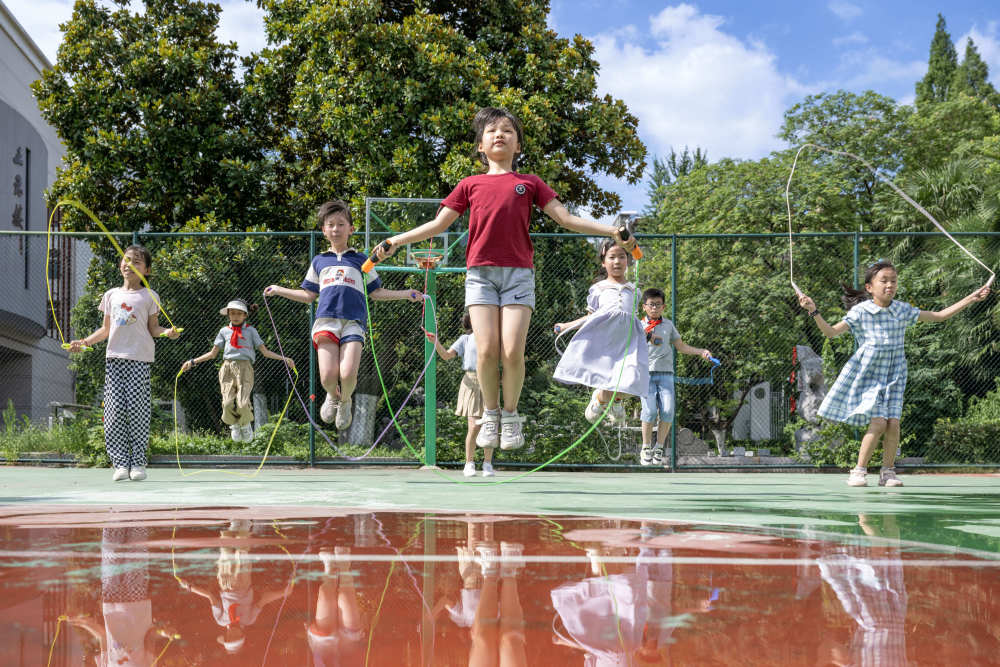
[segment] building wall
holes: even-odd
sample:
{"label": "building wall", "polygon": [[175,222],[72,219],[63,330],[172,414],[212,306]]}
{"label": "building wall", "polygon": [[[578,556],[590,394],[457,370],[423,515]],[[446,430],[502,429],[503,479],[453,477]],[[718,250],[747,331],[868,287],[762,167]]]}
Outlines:
{"label": "building wall", "polygon": [[[27,415],[34,421],[42,421],[49,415],[49,402],[74,402],[74,375],[68,368],[68,356],[60,347],[61,341],[49,336],[47,287],[45,274],[46,240],[44,236],[27,236],[17,232],[45,230],[48,216],[44,193],[54,180],[63,154],[63,147],[56,132],[42,117],[30,87],[51,64],[0,1],[0,232],[15,232],[0,234],[0,409],[11,399],[20,415]],[[71,293],[77,299],[85,282],[72,278],[85,269],[86,244],[79,244],[75,265],[64,266],[72,282]],[[65,329],[69,322],[59,322]]]}

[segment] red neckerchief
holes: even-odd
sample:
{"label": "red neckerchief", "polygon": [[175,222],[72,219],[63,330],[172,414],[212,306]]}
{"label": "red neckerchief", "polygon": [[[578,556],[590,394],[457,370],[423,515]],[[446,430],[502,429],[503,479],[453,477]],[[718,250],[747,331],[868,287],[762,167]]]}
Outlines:
{"label": "red neckerchief", "polygon": [[662,323],[663,319],[662,317],[654,319],[647,318],[645,328],[646,338],[648,342],[651,339],[652,333],[656,326]]}
{"label": "red neckerchief", "polygon": [[232,325],[231,323],[232,333],[230,340],[230,345],[234,348],[238,348],[242,349],[244,347],[239,345],[238,340],[243,337],[242,330],[242,326],[238,325]]}
{"label": "red neckerchief", "polygon": [[228,608],[228,617],[230,626],[239,624],[241,619],[237,613],[237,603],[232,603]]}

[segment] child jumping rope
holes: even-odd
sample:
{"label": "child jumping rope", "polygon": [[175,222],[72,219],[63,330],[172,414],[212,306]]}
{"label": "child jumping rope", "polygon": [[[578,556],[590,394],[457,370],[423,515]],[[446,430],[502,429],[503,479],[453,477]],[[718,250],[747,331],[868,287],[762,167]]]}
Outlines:
{"label": "child jumping rope", "polygon": [[[468,417],[468,427],[465,442],[465,464],[463,473],[467,478],[475,475],[474,455],[476,439],[480,429],[479,421],[483,412],[483,398],[476,371],[477,357],[475,338],[471,335],[472,329],[470,314],[465,313],[463,317],[463,327],[466,333],[460,337],[446,350],[434,334],[428,332],[427,336],[434,342],[435,348],[442,359],[449,360],[461,356],[464,375],[460,385],[454,414]],[[483,477],[491,477],[495,475],[491,461],[495,449],[491,447],[484,450],[484,460],[482,470]]]}
{"label": "child jumping rope", "polygon": [[366,294],[373,300],[408,300],[422,303],[423,296],[416,290],[388,290],[383,288],[377,272],[363,273],[361,267],[367,256],[349,247],[350,237],[354,230],[349,205],[340,199],[321,204],[317,213],[318,223],[330,246],[329,250],[312,258],[309,269],[298,291],[273,284],[264,290],[265,296],[275,295],[307,304],[319,299],[310,337],[316,350],[321,383],[327,393],[319,414],[326,423],[334,422],[338,430],[348,429],[352,420],[352,398],[357,382],[357,376],[366,328]]}
{"label": "child jumping rope", "polygon": [[[697,355],[711,362],[712,354],[706,349],[693,347],[685,343],[671,320],[662,317],[666,294],[661,289],[649,288],[642,295],[643,309],[647,316],[642,321],[648,347],[650,383],[646,394],[641,397],[642,447],[640,454],[640,465],[662,465],[665,442],[674,418],[675,390],[673,367],[675,347],[682,354]],[[653,425],[658,426],[653,447]]]}
{"label": "child jumping rope", "polygon": [[[465,302],[469,310],[478,353],[477,372],[483,395],[485,408],[476,442],[482,448],[516,449],[523,446],[522,419],[517,410],[525,375],[525,355],[526,337],[535,303],[534,288],[533,247],[528,233],[532,206],[536,206],[562,227],[591,236],[611,236],[622,243],[618,230],[570,214],[550,187],[537,176],[516,171],[523,144],[523,131],[519,120],[508,110],[488,107],[478,111],[473,123],[477,153],[487,172],[463,179],[443,202],[434,220],[391,238],[375,247],[373,253],[379,261],[393,254],[398,247],[423,240],[444,232],[466,209],[470,209]],[[502,364],[503,412],[500,403],[501,376],[497,368]],[[634,239],[625,243],[630,248],[634,246]]]}
{"label": "child jumping rope", "polygon": [[904,302],[893,300],[897,290],[897,271],[889,261],[880,260],[867,268],[864,279],[864,291],[844,287],[843,302],[848,311],[843,320],[832,326],[821,316],[812,299],[803,294],[799,294],[799,301],[827,337],[832,338],[851,330],[858,347],[823,400],[818,412],[823,417],[857,426],[869,422],[868,430],[863,437],[856,467],[850,471],[847,484],[851,486],[866,486],[867,463],[881,438],[883,457],[878,486],[898,487],[904,484],[896,476],[893,466],[900,438],[900,420],[907,375],[907,365],[903,347],[905,330],[917,321],[942,323],[974,302],[983,301],[991,290],[986,285],[941,311],[924,311]]}
{"label": "child jumping rope", "polygon": [[[625,278],[631,258],[624,248],[615,245],[613,241],[605,241],[600,254],[603,279],[593,284],[588,292],[587,305],[588,315],[573,321],[554,325],[557,333],[583,325],[568,345],[554,372],[554,379],[562,382],[581,384],[595,389],[585,410],[585,418],[592,423],[598,420],[617,391],[617,399],[611,409],[612,419],[624,421],[624,412],[620,401],[625,393],[643,398],[649,390],[648,351],[641,324],[635,315],[635,286]],[[629,337],[629,326],[633,331]]]}
{"label": "child jumping rope", "polygon": [[151,409],[151,368],[155,353],[155,337],[165,334],[168,338],[177,339],[180,333],[173,328],[162,328],[158,322],[160,297],[153,290],[144,287],[140,275],[149,276],[152,260],[149,251],[141,245],[131,245],[126,248],[119,266],[124,286],[105,291],[99,306],[103,316],[102,326],[87,337],[71,341],[69,350],[75,353],[107,338],[104,396],[104,424],[106,448],[114,470],[113,481],[129,480],[138,481],[145,480]]}
{"label": "child jumping rope", "polygon": [[229,324],[220,329],[210,351],[184,362],[181,368],[182,372],[186,372],[201,363],[216,358],[223,349],[223,362],[219,370],[222,404],[222,421],[230,426],[232,439],[237,442],[250,442],[253,437],[253,418],[252,392],[254,385],[254,375],[253,364],[258,350],[265,357],[284,361],[291,368],[295,368],[293,360],[268,350],[256,329],[246,323],[247,318],[259,308],[255,303],[249,306],[242,300],[237,299],[231,301],[218,312],[229,317]]}

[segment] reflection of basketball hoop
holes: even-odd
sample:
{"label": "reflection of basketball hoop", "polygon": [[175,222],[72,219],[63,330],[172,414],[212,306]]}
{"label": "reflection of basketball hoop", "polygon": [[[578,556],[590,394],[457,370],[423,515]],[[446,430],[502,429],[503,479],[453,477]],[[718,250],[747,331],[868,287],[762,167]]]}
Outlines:
{"label": "reflection of basketball hoop", "polygon": [[423,269],[433,269],[444,258],[444,252],[440,250],[430,249],[417,249],[409,251],[413,262]]}

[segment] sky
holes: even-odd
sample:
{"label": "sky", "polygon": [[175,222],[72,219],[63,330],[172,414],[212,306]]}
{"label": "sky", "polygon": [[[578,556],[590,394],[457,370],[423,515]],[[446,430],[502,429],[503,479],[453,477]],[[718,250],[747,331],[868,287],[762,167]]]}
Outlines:
{"label": "sky", "polygon": [[[711,161],[723,158],[757,159],[785,146],[776,138],[785,110],[808,95],[841,89],[858,92],[871,89],[905,104],[913,102],[915,82],[925,74],[938,12],[943,14],[961,59],[969,36],[990,68],[990,80],[1000,88],[1000,4],[995,0],[938,0],[715,0],[685,3],[632,0],[552,0],[548,26],[565,38],[579,33],[594,42],[596,59],[601,65],[597,92],[623,100],[639,121],[639,134],[650,152],[646,162],[687,146],[703,148]],[[2,0],[53,63],[61,36],[59,25],[71,16],[72,0]],[[261,13],[253,2],[222,0],[221,39],[236,42],[244,55],[264,46]],[[633,184],[602,176],[598,183],[622,195],[624,210],[641,210],[647,202],[647,180]]]}

